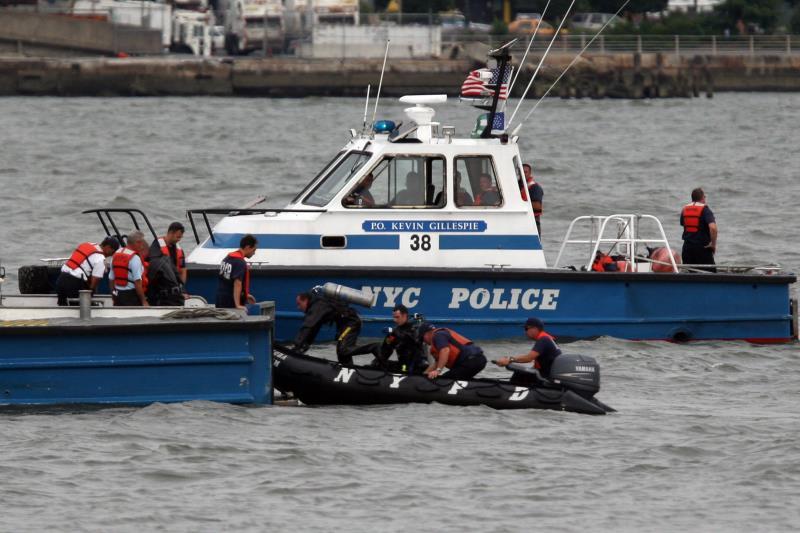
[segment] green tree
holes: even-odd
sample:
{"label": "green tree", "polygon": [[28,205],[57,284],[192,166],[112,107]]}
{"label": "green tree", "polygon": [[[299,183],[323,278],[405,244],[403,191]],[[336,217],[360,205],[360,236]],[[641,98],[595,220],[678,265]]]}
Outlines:
{"label": "green tree", "polygon": [[791,19],[790,26],[791,31],[796,34],[800,32],[800,6],[796,6],[794,10],[793,15]]}
{"label": "green tree", "polygon": [[757,24],[767,32],[771,32],[777,24],[782,4],[781,0],[727,0],[715,8],[715,12],[719,18],[720,23],[724,26],[733,30],[737,27],[737,23],[741,21],[746,24],[753,23]]}

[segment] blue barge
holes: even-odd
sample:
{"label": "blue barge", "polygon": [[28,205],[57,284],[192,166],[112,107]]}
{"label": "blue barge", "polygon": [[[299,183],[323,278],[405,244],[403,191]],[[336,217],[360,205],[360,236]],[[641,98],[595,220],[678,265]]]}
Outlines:
{"label": "blue barge", "polygon": [[182,308],[139,309],[107,308],[94,309],[91,318],[79,318],[77,308],[16,308],[0,307],[0,405],[95,404],[118,404],[139,405],[157,402],[178,402],[201,400],[241,404],[272,404],[271,370],[273,323],[272,308],[265,316],[242,316],[223,320],[211,317],[174,318],[170,313]]}

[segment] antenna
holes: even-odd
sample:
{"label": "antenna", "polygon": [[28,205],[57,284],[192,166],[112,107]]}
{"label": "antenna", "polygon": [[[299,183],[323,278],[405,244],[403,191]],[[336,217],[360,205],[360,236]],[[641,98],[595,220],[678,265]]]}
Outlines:
{"label": "antenna", "polygon": [[[525,62],[528,54],[536,37],[539,28],[541,24],[537,22],[537,25],[531,38],[529,42],[526,50],[519,64],[519,67],[512,80],[508,89],[508,94],[510,98],[511,92],[515,84]],[[540,22],[543,21],[549,6],[552,0],[548,0],[546,5],[541,15]]]}
{"label": "antenna", "polygon": [[390,39],[387,39],[385,53],[380,77],[378,90],[377,90],[375,103],[370,130],[374,125],[377,111],[382,85],[388,54],[390,43]]}
{"label": "antenna", "polygon": [[575,3],[576,0],[572,0],[564,15],[549,44],[530,80],[508,123],[508,128],[512,123],[517,113],[526,96],[541,68],[545,59],[549,53],[567,18],[570,11]]}
{"label": "antenna", "polygon": [[366,132],[366,126],[368,110],[369,99],[371,86],[369,83],[367,89],[366,98],[364,112],[362,128],[362,134]]}
{"label": "antenna", "polygon": [[623,4],[617,11],[614,16],[608,20],[567,66],[561,74],[536,103],[532,109],[527,113],[518,127],[513,130],[512,135],[517,135],[523,125],[538,107],[540,103],[544,100],[572,66],[575,64],[582,55],[593,43],[596,39],[604,30],[619,14],[628,4],[631,0],[626,0]]}

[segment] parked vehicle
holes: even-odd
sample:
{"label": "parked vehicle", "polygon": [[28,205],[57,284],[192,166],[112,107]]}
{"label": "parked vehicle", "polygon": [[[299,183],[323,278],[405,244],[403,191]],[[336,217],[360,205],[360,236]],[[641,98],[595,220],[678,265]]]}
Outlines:
{"label": "parked vehicle", "polygon": [[264,48],[269,50],[278,49],[283,49],[285,37],[284,24],[284,7],[281,0],[234,0],[229,3],[225,21],[225,48],[229,54],[234,55],[246,54]]}
{"label": "parked vehicle", "polygon": [[212,53],[216,53],[219,51],[224,51],[225,45],[225,30],[223,25],[215,25],[211,27],[210,33],[212,48]]}
{"label": "parked vehicle", "polygon": [[[530,18],[526,18],[524,19],[517,19],[509,25],[509,32],[513,34],[522,35],[533,35],[535,31],[538,36],[552,37],[555,33],[555,28],[547,22],[540,19]],[[569,32],[563,27],[560,33],[565,34]]]}
{"label": "parked vehicle", "polygon": [[[576,13],[571,20],[571,28],[575,31],[597,32],[610,20],[615,18],[615,14],[605,13]],[[608,26],[612,27],[623,20],[617,17],[617,20],[613,21]]]}
{"label": "parked vehicle", "polygon": [[175,52],[191,53],[197,56],[210,57],[212,50],[211,29],[214,24],[213,13],[188,10],[175,10],[172,19],[172,40],[171,49]]}

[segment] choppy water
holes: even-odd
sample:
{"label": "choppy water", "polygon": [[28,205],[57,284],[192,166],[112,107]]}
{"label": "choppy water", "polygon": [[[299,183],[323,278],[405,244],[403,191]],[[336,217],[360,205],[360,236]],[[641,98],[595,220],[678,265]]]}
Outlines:
{"label": "choppy water", "polygon": [[[89,531],[352,530],[356,531],[559,530],[649,531],[791,531],[800,523],[800,427],[798,346],[753,346],[742,343],[697,343],[686,346],[605,339],[571,344],[568,350],[596,355],[603,366],[603,399],[620,413],[598,418],[551,412],[497,412],[487,409],[420,405],[366,408],[246,408],[205,403],[89,411],[7,411],[0,413],[3,438],[0,447],[0,529],[7,531]],[[80,240],[97,237],[97,223],[78,212],[93,205],[143,206],[160,228],[190,207],[241,205],[257,194],[266,194],[274,206],[286,202],[342,146],[348,128],[359,126],[362,101],[347,99],[9,99],[0,99],[0,257],[11,274],[4,290],[16,290],[16,268],[39,257],[64,255]],[[535,114],[522,140],[523,154],[531,160],[545,189],[544,243],[551,261],[569,220],[581,214],[635,211],[659,215],[673,243],[679,243],[677,212],[694,186],[704,185],[721,229],[718,261],[742,263],[776,261],[797,272],[800,262],[796,225],[799,201],[797,127],[800,122],[800,95],[720,95],[712,100],[635,102],[551,100]],[[438,118],[462,131],[472,127],[473,111],[453,105],[440,110]],[[521,339],[484,345],[491,354],[523,353],[529,346]],[[386,105],[386,118],[400,118],[402,105]]]}

